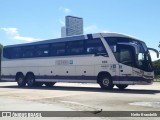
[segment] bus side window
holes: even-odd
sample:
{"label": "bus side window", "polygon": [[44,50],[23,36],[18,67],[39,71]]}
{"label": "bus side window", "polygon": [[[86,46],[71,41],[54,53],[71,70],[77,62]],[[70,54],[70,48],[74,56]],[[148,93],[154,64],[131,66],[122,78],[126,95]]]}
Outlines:
{"label": "bus side window", "polygon": [[62,42],[64,43],[57,43],[51,44],[51,48],[50,52],[52,53],[50,53],[51,55],[52,56],[62,56],[66,55],[66,43]]}
{"label": "bus side window", "polygon": [[49,56],[49,44],[44,44],[46,45],[40,45],[36,46],[35,56],[36,55],[38,57],[44,57]]}
{"label": "bus side window", "polygon": [[91,40],[87,40],[86,43],[86,53],[89,54],[105,54],[106,55],[107,54],[108,55],[105,49],[103,44],[100,39],[95,39]]}
{"label": "bus side window", "polygon": [[23,52],[22,57],[25,58],[30,58],[34,57],[34,46],[24,46],[26,47],[22,47],[22,52],[23,50],[22,54]]}
{"label": "bus side window", "polygon": [[80,55],[84,53],[84,41],[73,41],[75,42],[72,41],[70,42],[68,42],[67,49],[67,54],[70,55]]}
{"label": "bus side window", "polygon": [[11,59],[11,53],[12,49],[10,48],[4,48],[3,51],[3,57],[6,58]]}
{"label": "bus side window", "polygon": [[11,58],[13,59],[17,58],[21,58],[22,56],[22,52],[21,47],[15,47],[11,49]]}

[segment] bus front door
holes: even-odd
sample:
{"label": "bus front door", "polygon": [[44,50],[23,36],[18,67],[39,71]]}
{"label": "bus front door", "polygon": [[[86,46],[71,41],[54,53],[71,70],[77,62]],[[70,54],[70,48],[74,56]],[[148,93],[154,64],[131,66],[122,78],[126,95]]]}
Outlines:
{"label": "bus front door", "polygon": [[119,66],[119,83],[122,84],[133,84],[132,75],[134,63],[135,49],[134,47],[129,45],[120,44],[117,46],[117,50],[119,54],[119,60],[118,58]]}

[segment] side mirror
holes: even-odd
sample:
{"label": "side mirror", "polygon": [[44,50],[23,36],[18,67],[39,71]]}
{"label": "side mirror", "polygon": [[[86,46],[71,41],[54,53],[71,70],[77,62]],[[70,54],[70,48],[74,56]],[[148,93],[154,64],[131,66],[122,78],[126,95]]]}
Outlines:
{"label": "side mirror", "polygon": [[157,56],[158,59],[159,57],[159,53],[156,49],[150,48],[148,48],[148,50],[152,50],[152,51],[156,52]]}

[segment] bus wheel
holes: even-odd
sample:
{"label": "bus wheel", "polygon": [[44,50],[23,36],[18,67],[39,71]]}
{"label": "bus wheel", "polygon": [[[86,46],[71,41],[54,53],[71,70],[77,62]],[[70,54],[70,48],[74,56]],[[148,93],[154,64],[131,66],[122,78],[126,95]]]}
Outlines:
{"label": "bus wheel", "polygon": [[26,77],[27,83],[29,88],[30,87],[34,87],[36,85],[35,82],[35,76],[32,74],[28,74]]}
{"label": "bus wheel", "polygon": [[129,86],[127,85],[115,85],[121,90],[123,90]]}
{"label": "bus wheel", "polygon": [[110,90],[113,89],[113,85],[114,86],[110,76],[101,76],[99,80],[99,83],[102,89],[106,90]]}
{"label": "bus wheel", "polygon": [[47,86],[48,87],[52,87],[56,82],[48,82],[44,84]]}
{"label": "bus wheel", "polygon": [[17,74],[16,80],[19,87],[25,87],[26,85],[26,81],[23,74],[19,74],[18,76]]}

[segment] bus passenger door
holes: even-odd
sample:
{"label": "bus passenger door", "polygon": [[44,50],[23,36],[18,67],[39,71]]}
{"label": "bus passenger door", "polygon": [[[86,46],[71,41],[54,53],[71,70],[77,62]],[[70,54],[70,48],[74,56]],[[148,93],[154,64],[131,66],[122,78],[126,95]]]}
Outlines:
{"label": "bus passenger door", "polygon": [[134,47],[130,45],[118,44],[117,46],[117,50],[119,54],[118,53],[119,57],[118,55],[119,69],[119,83],[122,84],[133,84],[133,80],[131,76],[132,76],[133,68],[135,60],[134,57],[135,59],[134,55],[135,57],[135,49]]}

